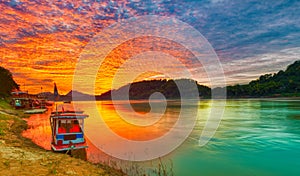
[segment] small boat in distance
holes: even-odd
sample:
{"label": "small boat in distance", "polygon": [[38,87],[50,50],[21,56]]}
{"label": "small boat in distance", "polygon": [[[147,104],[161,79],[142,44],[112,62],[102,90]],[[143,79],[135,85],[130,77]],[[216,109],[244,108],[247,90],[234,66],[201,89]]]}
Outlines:
{"label": "small boat in distance", "polygon": [[32,109],[28,110],[25,110],[24,113],[27,114],[41,114],[46,112],[48,110],[46,109]]}
{"label": "small boat in distance", "polygon": [[11,92],[12,97],[11,100],[11,105],[16,109],[24,109],[24,113],[27,114],[38,114],[43,113],[47,111],[46,100],[41,98],[36,95],[30,94],[27,93],[29,92],[16,91],[12,91],[14,92]]}
{"label": "small boat in distance", "polygon": [[52,133],[51,149],[54,151],[66,151],[76,149],[80,149],[87,148],[86,142],[84,138],[84,119],[88,117],[88,115],[83,114],[83,111],[79,110],[75,110],[72,105],[73,104],[63,104],[56,107],[56,110],[52,112],[50,118],[50,122]]}

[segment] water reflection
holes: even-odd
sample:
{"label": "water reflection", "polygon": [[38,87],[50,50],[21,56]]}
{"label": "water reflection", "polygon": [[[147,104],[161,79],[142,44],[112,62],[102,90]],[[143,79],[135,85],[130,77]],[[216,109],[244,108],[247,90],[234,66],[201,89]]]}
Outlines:
{"label": "water reflection", "polygon": [[[179,116],[179,111],[171,111],[170,109],[166,109],[166,110],[162,117],[156,122],[152,125],[146,126],[139,126],[134,124],[134,122],[139,123],[137,122],[141,120],[147,122],[152,122],[151,116],[145,116],[149,111],[148,103],[132,103],[133,110],[138,110],[138,114],[139,113],[143,115],[141,116],[130,115],[133,113],[129,109],[128,104],[119,104],[114,106],[105,104],[101,104],[101,102],[97,104],[99,108],[98,110],[106,124],[113,132],[120,136],[130,140],[141,141],[145,141],[153,139],[160,137],[171,129]],[[122,114],[127,116],[133,124],[125,121],[115,110],[116,106],[121,110],[122,110]],[[94,119],[93,118],[89,118],[91,124]],[[145,105],[145,109],[141,108]]]}
{"label": "water reflection", "polygon": [[51,130],[49,118],[52,110],[52,108],[49,108],[47,112],[43,114],[35,114],[31,115],[28,119],[24,119],[26,120],[28,125],[28,129],[24,131],[23,130],[22,136],[23,136],[30,139],[39,146],[47,150],[51,150],[51,144],[50,146],[51,140]]}

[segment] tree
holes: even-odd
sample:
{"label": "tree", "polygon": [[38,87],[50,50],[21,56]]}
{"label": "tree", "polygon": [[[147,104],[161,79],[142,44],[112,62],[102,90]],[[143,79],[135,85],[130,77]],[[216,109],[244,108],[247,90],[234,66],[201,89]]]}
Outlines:
{"label": "tree", "polygon": [[10,96],[11,91],[15,88],[18,89],[19,89],[19,86],[13,79],[12,73],[8,70],[0,66],[0,97],[5,97]]}
{"label": "tree", "polygon": [[228,97],[234,98],[245,97],[255,97],[272,96],[280,94],[285,94],[283,95],[292,94],[296,94],[296,95],[300,93],[300,61],[295,61],[293,64],[289,65],[285,71],[281,70],[278,73],[261,75],[259,79],[251,81],[249,84],[241,85],[238,84],[233,86],[227,86],[227,93]]}

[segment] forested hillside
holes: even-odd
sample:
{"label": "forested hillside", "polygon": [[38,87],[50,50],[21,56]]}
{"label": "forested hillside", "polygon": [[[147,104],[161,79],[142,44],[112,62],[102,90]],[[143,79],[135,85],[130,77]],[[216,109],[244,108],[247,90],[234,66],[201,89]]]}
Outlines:
{"label": "forested hillside", "polygon": [[[185,97],[188,98],[195,98],[195,96],[199,96],[205,98],[209,98],[211,93],[211,89],[210,88],[206,86],[200,85],[195,81],[190,79],[181,79],[177,80],[154,80],[137,82],[122,87],[116,90],[109,91],[95,98],[99,100],[104,99],[111,99],[111,93],[114,92],[118,99],[123,99],[127,98],[124,95],[128,94],[126,91],[127,90],[129,85],[129,98],[132,99],[148,99],[153,93],[158,92],[162,93],[167,99],[177,99],[181,98],[181,96],[178,88],[176,84],[185,85],[183,86],[182,87],[183,91],[190,97]],[[192,85],[197,85],[198,90],[191,90]],[[196,95],[194,95],[194,92],[199,93]]]}
{"label": "forested hillside", "polygon": [[249,84],[243,85],[228,86],[227,89],[227,93],[228,97],[251,97],[274,96],[299,96],[300,92],[300,61],[297,61],[290,65],[289,65],[285,71],[280,71],[276,73],[272,74],[266,74],[259,77],[259,79],[250,82]]}

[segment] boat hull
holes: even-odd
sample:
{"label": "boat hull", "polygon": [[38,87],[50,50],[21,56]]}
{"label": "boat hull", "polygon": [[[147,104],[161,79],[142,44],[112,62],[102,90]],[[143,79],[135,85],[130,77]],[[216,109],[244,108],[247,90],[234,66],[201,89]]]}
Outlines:
{"label": "boat hull", "polygon": [[30,109],[32,110],[27,110],[23,112],[26,114],[41,114],[46,112],[48,110],[46,109]]}
{"label": "boat hull", "polygon": [[82,143],[80,144],[73,144],[63,145],[59,145],[51,144],[51,149],[54,151],[60,152],[62,151],[66,151],[80,149],[88,148],[89,147],[85,144],[87,143]]}

